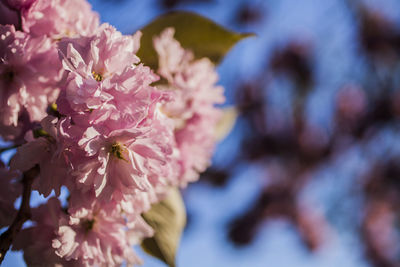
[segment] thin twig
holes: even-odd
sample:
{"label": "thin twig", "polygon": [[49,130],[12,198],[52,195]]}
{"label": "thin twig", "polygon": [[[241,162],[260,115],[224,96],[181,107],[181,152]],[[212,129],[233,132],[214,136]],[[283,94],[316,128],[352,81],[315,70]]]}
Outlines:
{"label": "thin twig", "polygon": [[40,168],[35,167],[30,170],[24,173],[22,181],[23,185],[22,201],[20,207],[16,216],[13,222],[9,227],[0,237],[0,265],[4,259],[7,252],[9,250],[14,238],[20,231],[24,223],[31,217],[30,202],[31,190],[34,179],[38,174]]}
{"label": "thin twig", "polygon": [[9,150],[16,148],[20,146],[20,144],[16,144],[11,146],[0,148],[0,154]]}

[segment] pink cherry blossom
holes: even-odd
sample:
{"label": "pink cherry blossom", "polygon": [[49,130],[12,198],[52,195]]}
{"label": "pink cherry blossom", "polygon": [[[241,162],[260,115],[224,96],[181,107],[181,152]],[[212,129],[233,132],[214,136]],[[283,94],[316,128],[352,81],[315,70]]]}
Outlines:
{"label": "pink cherry blossom", "polygon": [[[135,54],[139,47],[140,33],[130,36],[124,36],[109,25],[103,24],[98,30],[94,36],[89,38],[66,39],[59,44],[64,69],[69,72],[66,84],[58,101],[59,110],[62,114],[71,116],[76,124],[97,123],[107,119],[108,123],[129,122],[132,126],[136,125],[148,116],[149,109],[156,100],[160,93],[148,85],[159,78],[148,68],[141,64],[135,65],[140,61]],[[116,126],[107,125],[112,128]]]}
{"label": "pink cherry blossom", "polygon": [[124,194],[133,194],[136,190],[147,191],[152,191],[157,183],[167,185],[169,181],[176,180],[177,168],[173,155],[175,144],[173,133],[174,126],[171,120],[158,111],[157,104],[165,101],[168,93],[164,93],[149,85],[159,78],[148,68],[139,63],[139,59],[134,53],[139,49],[140,32],[132,37],[124,36],[109,25],[104,24],[93,37],[73,39],[67,39],[60,42],[60,53],[62,57],[63,65],[68,74],[67,81],[57,102],[60,113],[74,122],[65,131],[75,130],[71,137],[71,150],[75,157],[71,160],[73,168],[71,175],[76,178],[78,187],[84,192],[94,189],[97,197],[121,199]]}
{"label": "pink cherry blossom", "polygon": [[183,185],[189,181],[194,181],[199,177],[198,173],[203,172],[208,166],[215,142],[215,137],[214,130],[221,113],[219,109],[214,106],[224,102],[223,87],[214,85],[219,80],[214,66],[210,60],[206,58],[196,60],[191,52],[182,48],[178,41],[173,38],[174,32],[174,28],[168,28],[162,32],[160,36],[154,39],[154,46],[159,56],[159,66],[158,73],[163,77],[168,80],[168,86],[159,86],[163,90],[172,90],[172,101],[165,103],[161,108],[162,112],[164,113],[175,121],[175,138],[180,154],[180,161],[181,169],[180,178]]}
{"label": "pink cherry blossom", "polygon": [[57,39],[68,36],[90,35],[95,31],[99,24],[99,18],[98,14],[92,11],[89,3],[84,0],[51,0],[41,1],[39,0],[34,2],[30,7],[22,12],[22,23],[24,31],[28,32],[33,36],[47,36],[53,39]]}
{"label": "pink cherry blossom", "polygon": [[15,31],[14,26],[0,26],[0,59],[1,63],[0,68],[0,75],[2,78],[0,82],[0,123],[6,126],[17,126],[19,117],[25,110],[27,112],[31,121],[39,121],[47,115],[46,110],[49,104],[55,100],[59,93],[58,84],[61,77],[61,66],[53,43],[49,40],[43,37],[33,38],[22,32]]}
{"label": "pink cherry blossom", "polygon": [[[57,233],[57,237],[53,240],[52,245],[56,250],[57,255],[67,260],[76,260],[82,263],[83,266],[120,266],[124,261],[130,266],[134,264],[140,264],[141,260],[135,254],[131,246],[138,243],[139,239],[151,235],[152,231],[138,214],[133,220],[126,220],[125,214],[115,202],[111,202],[105,205],[101,205],[94,203],[90,209],[82,208],[73,212],[67,219],[61,218]],[[71,198],[77,197],[72,195]],[[82,196],[78,198],[82,200]],[[94,198],[93,196],[88,198]]]}
{"label": "pink cherry blossom", "polygon": [[33,187],[46,197],[54,190],[57,196],[60,194],[61,185],[65,184],[66,177],[68,174],[67,165],[68,167],[67,150],[63,145],[62,136],[57,128],[57,118],[49,116],[41,121],[42,128],[39,132],[39,136],[34,136],[36,131],[27,132],[26,139],[27,143],[19,147],[10,164],[12,169],[23,172],[27,171],[37,165],[40,167],[40,178],[35,180]]}
{"label": "pink cherry blossom", "polygon": [[75,267],[82,266],[81,263],[73,260],[67,261],[57,255],[55,250],[52,246],[52,240],[57,237],[56,232],[59,228],[59,220],[64,219],[67,217],[62,208],[57,198],[51,198],[44,204],[36,208],[32,208],[32,219],[33,225],[27,228],[23,229],[14,242],[13,245],[13,250],[23,250],[24,254],[24,259],[28,266],[54,266]]}
{"label": "pink cherry blossom", "polygon": [[[16,179],[24,172],[38,165],[40,172],[32,187],[47,198],[53,191],[58,198],[63,185],[70,193],[63,207],[57,198],[51,198],[44,204],[32,210],[32,225],[22,230],[13,244],[14,249],[24,251],[25,260],[29,266],[129,266],[142,263],[131,247],[154,234],[154,230],[144,221],[142,214],[163,198],[170,187],[183,186],[196,179],[207,168],[215,144],[214,129],[221,112],[214,106],[224,101],[223,88],[216,85],[218,78],[213,63],[207,59],[195,59],[193,53],[184,49],[174,38],[174,31],[171,27],[153,40],[159,59],[158,74],[169,84],[153,86],[160,77],[141,62],[136,54],[140,46],[141,32],[126,37],[109,24],[99,25],[99,17],[85,0],[6,0],[0,3],[0,15],[8,14],[3,20],[11,25],[0,25],[0,137],[16,141],[25,136],[25,143],[19,147],[10,162],[10,170],[0,165],[0,226],[11,224],[9,219],[15,212],[12,204],[20,193]],[[15,9],[22,19],[22,29],[16,32],[15,27],[21,27],[10,10]]]}
{"label": "pink cherry blossom", "polygon": [[178,147],[180,152],[181,158],[180,162],[182,170],[180,178],[182,186],[189,182],[193,182],[197,180],[200,173],[204,172],[210,164],[210,161],[215,144],[215,127],[210,127],[210,125],[215,126],[219,118],[219,113],[215,111],[216,116],[203,116],[196,114],[191,118],[186,121],[184,127],[176,131],[175,136]]}
{"label": "pink cherry blossom", "polygon": [[122,130],[117,130],[106,136],[99,133],[94,128],[90,127],[85,133],[79,144],[86,153],[86,157],[78,163],[72,175],[76,177],[78,183],[83,190],[86,188],[94,188],[96,195],[108,199],[114,194],[114,198],[120,199],[121,194],[133,194],[136,190],[145,191],[152,191],[152,182],[167,184],[167,177],[174,174],[174,170],[171,161],[172,148],[171,145],[172,140],[171,135],[163,136],[163,131],[159,132],[152,127],[142,127],[138,129]]}

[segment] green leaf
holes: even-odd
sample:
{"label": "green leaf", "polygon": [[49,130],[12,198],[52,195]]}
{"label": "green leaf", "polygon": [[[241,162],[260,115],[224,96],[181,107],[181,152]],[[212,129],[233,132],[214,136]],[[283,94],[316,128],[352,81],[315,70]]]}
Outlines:
{"label": "green leaf", "polygon": [[219,141],[225,138],[230,132],[233,128],[235,124],[238,114],[238,113],[235,107],[226,107],[222,109],[223,113],[223,114],[216,126],[215,132],[215,136],[218,141]]}
{"label": "green leaf", "polygon": [[183,48],[192,50],[196,58],[200,58],[207,57],[216,64],[220,62],[224,56],[231,48],[235,44],[239,41],[254,34],[248,33],[242,34],[230,31],[206,18],[191,12],[176,11],[160,16],[151,22],[141,30],[143,34],[140,48],[137,54],[143,63],[156,70],[158,69],[158,57],[153,45],[153,40],[154,36],[158,36],[165,28],[170,27],[175,28],[175,37],[181,44]]}
{"label": "green leaf", "polygon": [[180,241],[181,235],[186,223],[186,213],[184,204],[180,193],[177,188],[170,189],[170,191],[166,199],[152,206],[151,210],[144,214],[143,217],[148,224],[154,229],[155,233],[153,237],[144,239],[141,245],[144,251],[153,256],[161,260],[171,267],[175,267],[175,255]]}

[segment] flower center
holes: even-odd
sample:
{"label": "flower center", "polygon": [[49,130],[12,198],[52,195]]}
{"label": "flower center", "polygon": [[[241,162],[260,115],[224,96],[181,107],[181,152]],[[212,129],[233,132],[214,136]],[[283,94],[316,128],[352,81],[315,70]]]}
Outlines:
{"label": "flower center", "polygon": [[95,220],[93,219],[89,220],[85,220],[81,222],[81,226],[82,226],[86,233],[93,229],[95,222]]}
{"label": "flower center", "polygon": [[97,73],[94,71],[92,71],[92,75],[93,77],[97,82],[101,82],[103,80],[103,76],[99,73]]}
{"label": "flower center", "polygon": [[113,143],[111,147],[110,152],[112,154],[119,159],[121,159],[127,161],[124,157],[123,154],[126,149],[125,146],[117,142],[115,143]]}

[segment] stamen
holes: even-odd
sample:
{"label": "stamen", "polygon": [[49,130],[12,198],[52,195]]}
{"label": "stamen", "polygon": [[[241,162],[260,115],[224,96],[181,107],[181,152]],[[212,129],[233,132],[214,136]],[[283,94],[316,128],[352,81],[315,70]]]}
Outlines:
{"label": "stamen", "polygon": [[97,73],[94,71],[92,71],[92,75],[94,79],[98,82],[101,82],[103,80],[103,76],[101,74]]}
{"label": "stamen", "polygon": [[124,158],[123,153],[126,149],[124,146],[117,142],[113,144],[112,145],[110,151],[111,155],[112,154],[119,159],[121,159],[126,161],[128,161]]}
{"label": "stamen", "polygon": [[82,226],[86,233],[93,229],[95,222],[95,220],[93,219],[89,220],[85,220],[81,222],[81,226]]}

